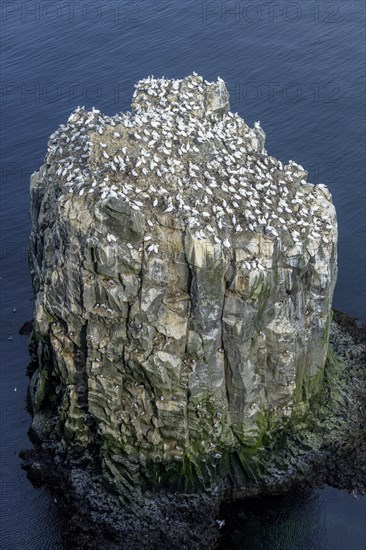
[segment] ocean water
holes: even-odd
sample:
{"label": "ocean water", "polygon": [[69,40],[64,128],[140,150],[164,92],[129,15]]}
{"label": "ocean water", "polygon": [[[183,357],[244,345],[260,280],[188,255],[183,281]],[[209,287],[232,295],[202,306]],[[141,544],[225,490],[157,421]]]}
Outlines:
{"label": "ocean water", "polygon": [[364,550],[366,537],[365,510],[364,503],[355,499],[346,492],[328,487],[324,489],[310,490],[286,495],[256,498],[249,498],[244,501],[232,505],[226,509],[223,537],[219,550],[326,550]]}
{"label": "ocean water", "polygon": [[[337,209],[339,226],[339,276],[334,299],[334,306],[362,319],[366,318],[366,230],[364,141],[365,119],[364,77],[365,59],[365,6],[361,0],[335,1],[254,1],[146,0],[48,1],[3,1],[0,6],[1,36],[1,78],[0,97],[1,119],[1,159],[0,170],[1,230],[0,243],[1,265],[1,362],[0,381],[1,403],[1,547],[7,549],[62,549],[62,521],[56,503],[45,491],[33,488],[20,468],[18,450],[29,446],[26,433],[30,422],[24,408],[27,381],[24,374],[28,359],[26,339],[17,335],[19,326],[32,316],[32,295],[27,265],[29,186],[29,176],[42,163],[48,137],[77,105],[96,106],[107,114],[128,109],[135,81],[147,75],[183,77],[195,70],[209,80],[220,76],[227,82],[233,111],[237,111],[250,124],[259,119],[267,135],[267,151],[283,161],[296,160],[309,171],[309,181],[329,185]],[[325,517],[334,513],[345,537],[342,550],[353,550],[366,546],[365,534],[353,527],[349,514],[350,507],[363,514],[365,503],[343,494],[330,505],[328,498],[309,498],[309,510],[320,510]],[[253,539],[250,547],[239,541],[237,548],[300,548],[292,526],[302,521],[300,512],[287,532],[286,545],[276,546],[277,529],[266,532],[270,539]],[[325,522],[306,548],[335,549],[331,523]],[[268,504],[272,519],[277,517],[278,503]],[[255,521],[264,522],[260,507]]]}

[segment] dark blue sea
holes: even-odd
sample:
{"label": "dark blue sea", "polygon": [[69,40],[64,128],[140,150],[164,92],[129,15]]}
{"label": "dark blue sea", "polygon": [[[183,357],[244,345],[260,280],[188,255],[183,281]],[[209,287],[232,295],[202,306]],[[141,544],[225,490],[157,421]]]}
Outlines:
{"label": "dark blue sea", "polygon": [[[366,318],[365,143],[365,6],[363,0],[241,1],[163,0],[46,1],[1,1],[1,81],[0,96],[1,118],[1,244],[1,380],[1,548],[5,550],[54,550],[63,548],[62,536],[63,522],[56,503],[44,490],[32,488],[20,466],[18,451],[30,445],[26,435],[30,420],[24,408],[27,383],[25,368],[28,361],[26,338],[18,336],[18,327],[32,316],[32,295],[27,263],[29,224],[29,176],[42,163],[48,137],[77,105],[96,106],[108,115],[128,109],[135,81],[149,75],[181,78],[195,70],[209,80],[221,76],[227,83],[231,96],[231,106],[250,124],[259,119],[267,135],[267,151],[283,161],[296,160],[309,171],[309,181],[328,184],[339,215],[339,275],[333,306],[361,319]],[[255,550],[362,550],[366,549],[365,516],[365,499],[357,500],[347,493],[327,488],[310,492],[301,498],[275,499],[232,511],[232,548]]]}

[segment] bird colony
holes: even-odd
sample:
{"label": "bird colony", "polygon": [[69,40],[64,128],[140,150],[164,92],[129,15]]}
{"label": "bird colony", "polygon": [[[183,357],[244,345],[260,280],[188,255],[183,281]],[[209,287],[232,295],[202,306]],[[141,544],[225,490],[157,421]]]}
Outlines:
{"label": "bird colony", "polygon": [[[264,133],[258,121],[251,129],[237,113],[230,112],[228,93],[224,81],[208,82],[195,73],[181,80],[149,77],[137,83],[130,111],[107,117],[98,110],[78,107],[50,138],[45,164],[31,178],[31,227],[30,262],[35,294],[34,335],[40,365],[33,379],[34,426],[66,446],[74,442],[97,449],[105,476],[120,487],[138,487],[144,479],[177,487],[183,478],[189,488],[212,486],[230,472],[241,483],[237,456],[246,472],[247,449],[256,450],[272,423],[287,421],[298,402],[307,407],[311,397],[320,391],[327,351],[332,299],[337,270],[336,257],[337,228],[335,210],[327,187],[306,183],[307,171],[291,160],[285,165],[266,153]],[[52,411],[47,398],[53,394]],[[237,452],[232,463],[226,458]]]}
{"label": "bird colony", "polygon": [[[79,106],[49,139],[47,160],[49,177],[58,179],[61,196],[72,194],[78,199],[100,201],[114,197],[129,204],[131,209],[143,212],[146,221],[145,250],[146,254],[159,254],[159,244],[153,236],[158,214],[167,214],[180,219],[198,240],[209,241],[221,247],[222,252],[229,255],[236,237],[244,232],[261,233],[274,241],[285,234],[294,247],[300,243],[329,242],[333,227],[331,216],[320,206],[329,202],[329,192],[324,185],[306,184],[307,172],[297,163],[290,161],[285,165],[268,154],[264,148],[264,133],[258,121],[251,129],[238,114],[229,111],[225,84],[220,78],[215,82],[209,82],[195,73],[181,80],[149,77],[137,83],[130,112],[107,117],[94,107],[90,112]],[[107,235],[108,242],[112,242],[115,236]]]}

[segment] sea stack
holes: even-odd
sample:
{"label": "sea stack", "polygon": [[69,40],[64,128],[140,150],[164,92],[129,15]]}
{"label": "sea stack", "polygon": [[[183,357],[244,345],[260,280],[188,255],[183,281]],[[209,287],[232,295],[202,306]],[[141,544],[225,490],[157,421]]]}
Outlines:
{"label": "sea stack", "polygon": [[322,385],[337,268],[337,227],[335,209],[327,187],[307,183],[307,172],[293,160],[284,165],[265,150],[265,134],[258,122],[251,129],[237,113],[230,112],[228,91],[221,79],[210,83],[195,73],[181,80],[151,77],[137,83],[130,112],[110,116],[78,107],[50,138],[44,165],[31,178],[31,228],[30,259],[35,300],[33,336],[39,365],[31,380],[33,431],[41,440],[54,442],[62,456],[85,457],[97,463],[103,478],[128,502],[137,498],[143,489],[208,492],[232,485],[239,486],[247,480],[249,460],[270,440],[272,434],[299,410],[305,410]]}

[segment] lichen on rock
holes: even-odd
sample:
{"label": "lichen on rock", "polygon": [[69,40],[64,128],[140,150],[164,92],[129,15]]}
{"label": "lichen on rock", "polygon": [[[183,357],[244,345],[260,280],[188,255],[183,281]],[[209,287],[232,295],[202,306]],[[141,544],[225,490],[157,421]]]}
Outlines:
{"label": "lichen on rock", "polygon": [[330,194],[325,186],[308,183],[306,170],[291,160],[286,166],[265,152],[265,135],[258,122],[251,129],[237,113],[230,112],[228,92],[223,81],[209,82],[195,74],[181,80],[147,78],[137,84],[130,112],[109,116],[79,107],[50,138],[45,164],[31,178],[31,209],[32,227],[30,256],[35,302],[34,338],[37,344],[39,365],[31,386],[35,429],[40,437],[56,440],[65,450],[76,446],[94,450],[106,478],[126,497],[144,486],[205,491],[215,489],[230,475],[240,485],[246,474],[246,456],[255,453],[265,434],[291,417],[294,407],[306,406],[320,389],[328,346],[332,298],[336,277],[337,222]]}

